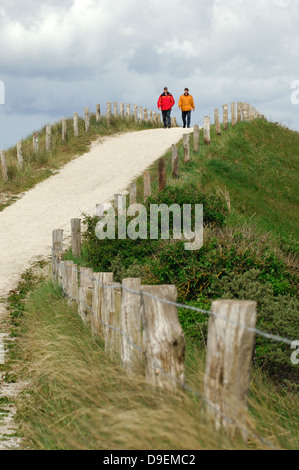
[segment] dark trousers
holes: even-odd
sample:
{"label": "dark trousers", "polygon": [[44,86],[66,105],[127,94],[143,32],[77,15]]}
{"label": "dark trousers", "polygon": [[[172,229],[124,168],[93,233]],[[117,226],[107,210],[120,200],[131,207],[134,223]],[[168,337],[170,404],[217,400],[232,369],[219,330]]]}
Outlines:
{"label": "dark trousers", "polygon": [[189,111],[182,111],[182,114],[183,126],[186,127],[186,117],[187,119],[187,127],[190,127],[191,119],[191,110]]}
{"label": "dark trousers", "polygon": [[167,110],[162,110],[162,114],[164,127],[171,126],[171,116],[170,118],[171,113],[171,109]]}

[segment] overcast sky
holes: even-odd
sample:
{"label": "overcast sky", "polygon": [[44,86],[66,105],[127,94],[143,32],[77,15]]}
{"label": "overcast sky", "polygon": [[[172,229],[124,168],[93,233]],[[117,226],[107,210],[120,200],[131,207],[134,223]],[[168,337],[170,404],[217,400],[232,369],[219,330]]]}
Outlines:
{"label": "overcast sky", "polygon": [[293,0],[145,0],[0,0],[0,79],[5,85],[5,104],[0,104],[0,149],[4,149],[44,125],[72,115],[75,110],[82,116],[85,105],[93,112],[98,102],[104,110],[107,101],[128,102],[155,110],[158,97],[166,84],[175,97],[174,115],[179,116],[177,102],[186,85],[195,99],[196,111],[192,117],[192,124],[201,123],[204,115],[213,113],[214,108],[233,101],[245,101],[251,103],[269,119],[299,131],[299,104],[291,103],[292,82],[299,81],[299,0]]}

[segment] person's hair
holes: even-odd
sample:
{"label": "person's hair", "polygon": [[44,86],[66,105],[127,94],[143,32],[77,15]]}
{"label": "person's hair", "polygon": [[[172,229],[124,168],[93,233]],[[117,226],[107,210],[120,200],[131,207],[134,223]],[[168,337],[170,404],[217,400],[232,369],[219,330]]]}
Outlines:
{"label": "person's hair", "polygon": [[168,87],[164,87],[164,90],[168,90]]}
{"label": "person's hair", "polygon": [[187,88],[185,88],[184,91],[189,91],[189,89]]}

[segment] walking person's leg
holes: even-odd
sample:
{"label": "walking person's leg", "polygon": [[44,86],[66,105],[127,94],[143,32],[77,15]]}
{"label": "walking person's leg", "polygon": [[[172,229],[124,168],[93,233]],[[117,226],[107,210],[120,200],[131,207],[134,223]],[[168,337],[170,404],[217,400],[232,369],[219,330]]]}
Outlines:
{"label": "walking person's leg", "polygon": [[167,118],[166,113],[168,112],[163,110],[162,113],[162,115],[164,127],[165,129],[167,126]]}
{"label": "walking person's leg", "polygon": [[182,114],[183,128],[187,127],[186,126],[186,111],[182,111]]}
{"label": "walking person's leg", "polygon": [[167,125],[169,129],[171,126],[171,109],[170,109],[168,110],[167,111]]}
{"label": "walking person's leg", "polygon": [[187,127],[190,128],[191,118],[191,110],[189,111],[187,111]]}

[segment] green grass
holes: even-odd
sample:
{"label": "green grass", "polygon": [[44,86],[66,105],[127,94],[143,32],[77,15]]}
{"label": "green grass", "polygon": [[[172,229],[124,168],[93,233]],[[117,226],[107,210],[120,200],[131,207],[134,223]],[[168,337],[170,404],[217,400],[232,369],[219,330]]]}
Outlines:
{"label": "green grass", "polygon": [[[29,380],[29,384],[18,407],[17,419],[25,448],[34,449],[102,449],[108,450],[121,449],[163,449],[167,450],[186,449],[264,449],[268,447],[254,437],[249,437],[248,446],[237,436],[230,438],[224,432],[216,432],[207,417],[202,415],[202,400],[190,393],[180,393],[174,394],[149,387],[141,375],[128,375],[119,365],[119,361],[106,355],[100,340],[93,338],[74,308],[61,298],[61,290],[50,283],[43,283],[31,296],[26,305],[26,314],[22,319],[15,357],[15,372],[21,378]],[[287,391],[278,393],[257,369],[253,369],[249,400],[250,414],[248,418],[248,429],[266,439],[279,448],[289,449],[298,447],[298,418],[295,395]],[[194,341],[187,340],[186,383],[196,390],[202,392],[204,362],[204,351],[198,348]]]}
{"label": "green grass", "polygon": [[90,123],[90,129],[88,133],[85,132],[85,124],[83,119],[79,119],[79,137],[73,135],[73,126],[71,118],[67,120],[67,126],[68,130],[66,142],[62,142],[61,137],[62,126],[61,122],[57,123],[52,126],[52,152],[46,152],[45,145],[45,138],[46,128],[44,127],[37,132],[39,137],[39,150],[38,154],[34,153],[32,149],[32,141],[33,135],[28,136],[23,142],[24,169],[22,170],[18,167],[16,146],[10,148],[6,153],[9,180],[6,184],[0,174],[0,211],[12,203],[13,203],[17,195],[31,188],[43,180],[55,174],[62,166],[75,157],[83,154],[88,151],[91,142],[101,137],[113,135],[118,133],[150,129],[158,126],[150,122],[137,122],[132,118],[121,118],[112,116],[109,123],[104,115],[97,123],[95,116],[91,114]]}

